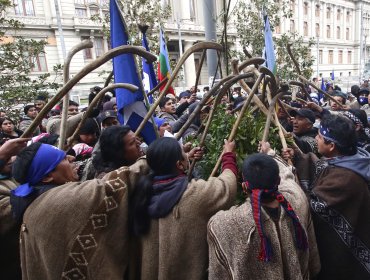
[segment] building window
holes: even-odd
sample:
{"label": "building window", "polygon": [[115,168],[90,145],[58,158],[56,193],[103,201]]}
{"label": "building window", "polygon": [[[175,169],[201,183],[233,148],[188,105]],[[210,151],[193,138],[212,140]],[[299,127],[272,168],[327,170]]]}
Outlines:
{"label": "building window", "polygon": [[33,4],[33,0],[14,0],[14,4],[15,14],[21,16],[35,16],[35,13]]}
{"label": "building window", "polygon": [[343,63],[343,51],[341,50],[339,50],[338,55],[338,63],[341,64]]}
{"label": "building window", "polygon": [[352,51],[348,51],[347,58],[347,63],[350,64],[352,63]]}
{"label": "building window", "polygon": [[295,32],[295,24],[294,20],[290,20],[290,32],[293,32],[291,33]]}
{"label": "building window", "polygon": [[316,5],[315,8],[315,15],[316,17],[320,17],[320,5]]}
{"label": "building window", "polygon": [[331,34],[330,29],[330,25],[327,25],[326,32],[326,37],[329,38],[330,38],[331,35],[330,32]]}
{"label": "building window", "polygon": [[290,9],[294,15],[295,11],[295,0],[291,0],[290,3]]}
{"label": "building window", "polygon": [[194,21],[196,17],[195,9],[195,5],[194,0],[189,0],[189,6],[190,16],[190,20]]}
{"label": "building window", "polygon": [[323,64],[323,51],[321,50],[319,50],[319,64]]}
{"label": "building window", "polygon": [[304,15],[306,15],[306,17],[309,13],[308,3],[306,2],[304,2]]}
{"label": "building window", "polygon": [[81,18],[86,18],[87,16],[87,9],[85,8],[75,8],[75,16]]}
{"label": "building window", "polygon": [[308,23],[306,22],[303,23],[304,36],[308,36]]}
{"label": "building window", "polygon": [[326,14],[327,19],[330,19],[331,17],[331,10],[332,9],[328,8],[327,7]]}
{"label": "building window", "polygon": [[337,11],[337,21],[340,21],[341,19],[341,11],[339,8]]}
{"label": "building window", "polygon": [[46,72],[48,71],[47,67],[46,56],[45,58],[45,53],[38,53],[40,54],[30,57],[30,60],[33,65],[33,66],[31,69],[31,71],[36,72]]}
{"label": "building window", "polygon": [[350,40],[350,33],[349,28],[346,28],[346,40]]}
{"label": "building window", "polygon": [[319,37],[320,35],[320,27],[319,23],[316,23],[315,27],[315,31],[316,37]]}
{"label": "building window", "polygon": [[95,38],[94,41],[94,46],[96,58],[97,58],[103,55],[104,53],[104,43],[103,38]]}
{"label": "building window", "polygon": [[351,22],[351,13],[349,10],[346,15],[346,22],[349,23]]}
{"label": "building window", "polygon": [[337,39],[340,39],[341,37],[341,30],[339,26],[337,26]]}
{"label": "building window", "polygon": [[333,50],[329,50],[328,61],[329,64],[333,64]]}
{"label": "building window", "polygon": [[101,56],[107,51],[106,48],[105,44],[104,39],[103,37],[94,37],[92,40],[91,37],[85,36],[87,37],[81,37],[82,40],[89,39],[93,41],[93,48],[90,48],[84,49],[83,53],[85,61],[86,60],[93,59],[97,58]]}
{"label": "building window", "polygon": [[90,16],[99,15],[99,8],[94,6],[95,7],[89,7],[90,12]]}

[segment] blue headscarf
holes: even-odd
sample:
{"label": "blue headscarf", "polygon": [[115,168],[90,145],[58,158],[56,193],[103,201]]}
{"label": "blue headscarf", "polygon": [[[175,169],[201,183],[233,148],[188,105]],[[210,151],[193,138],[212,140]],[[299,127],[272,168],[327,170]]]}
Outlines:
{"label": "blue headscarf", "polygon": [[45,144],[41,144],[33,159],[28,171],[26,179],[26,183],[19,186],[14,190],[11,191],[14,196],[21,197],[25,197],[29,195],[35,191],[34,186],[38,183],[48,174],[55,169],[60,162],[66,157],[66,153],[63,151],[51,145]]}

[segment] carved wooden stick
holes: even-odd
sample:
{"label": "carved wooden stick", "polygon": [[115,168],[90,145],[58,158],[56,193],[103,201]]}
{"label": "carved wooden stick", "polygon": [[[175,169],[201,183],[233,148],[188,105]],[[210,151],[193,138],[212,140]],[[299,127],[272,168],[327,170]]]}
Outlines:
{"label": "carved wooden stick", "polygon": [[203,50],[200,60],[196,75],[195,88],[195,92],[197,92],[197,87],[199,82],[202,66],[204,62],[206,55],[206,50]]}
{"label": "carved wooden stick", "polygon": [[178,140],[182,137],[185,132],[189,127],[193,121],[194,119],[201,110],[202,107],[206,104],[207,104],[208,99],[215,94],[222,85],[233,77],[234,76],[227,76],[218,83],[218,84],[211,88],[211,90],[200,100],[198,104],[194,110],[189,116],[186,122],[176,134],[175,138]]}
{"label": "carved wooden stick", "polygon": [[164,79],[157,84],[157,86],[156,86],[147,94],[148,96],[153,94],[154,93],[164,84],[168,81],[168,77],[165,77]]}
{"label": "carved wooden stick", "polygon": [[316,85],[308,80],[303,76],[302,75],[298,75],[299,78],[307,84],[311,85],[314,88],[318,91],[323,94],[329,99],[334,102],[339,106],[342,108],[343,108],[343,104],[342,104],[331,96],[326,92],[317,87]]}
{"label": "carved wooden stick", "polygon": [[143,57],[149,61],[152,62],[156,60],[156,56],[147,51],[143,48],[129,45],[125,45],[112,49],[97,59],[87,65],[63,86],[58,92],[43,108],[26,131],[22,134],[21,138],[26,138],[31,136],[34,130],[41,122],[44,117],[70,89],[84,77],[92,71],[99,67],[114,57],[122,54],[129,53],[135,54]]}
{"label": "carved wooden stick", "polygon": [[101,97],[105,95],[105,93],[113,89],[118,88],[125,88],[131,91],[132,92],[138,91],[138,87],[134,85],[130,84],[122,83],[116,83],[118,84],[113,84],[109,85],[101,90],[94,98],[90,104],[87,110],[84,114],[75,131],[71,137],[69,137],[65,150],[67,150],[71,147],[73,143],[77,138],[80,130],[86,121],[89,115],[90,115],[101,99]]}
{"label": "carved wooden stick", "polygon": [[[223,96],[230,88],[236,82],[241,79],[247,78],[248,77],[254,73],[244,73],[246,74],[241,74],[231,79],[223,85],[216,97],[212,108],[208,116],[207,122],[201,138],[198,146],[201,148],[204,146],[205,140],[212,121],[214,115],[216,111],[218,104],[220,103]],[[190,167],[188,175],[189,175],[189,180],[196,163],[196,162],[195,158]]]}
{"label": "carved wooden stick", "polygon": [[[263,75],[260,75],[254,85],[250,94],[249,94],[247,99],[245,103],[244,103],[240,113],[234,124],[231,132],[228,138],[228,141],[233,141],[236,135],[237,131],[237,130],[244,115],[252,99],[254,94],[256,93],[261,82],[263,78]],[[221,154],[210,176],[211,177],[215,176],[219,167],[221,163],[222,158],[222,154]]]}
{"label": "carved wooden stick", "polygon": [[135,132],[135,136],[139,135],[142,130],[149,119],[150,119],[161,100],[165,95],[167,91],[176,77],[179,71],[186,60],[191,54],[200,50],[209,49],[211,49],[222,50],[222,46],[220,44],[213,42],[201,42],[194,45],[186,51],[180,59],[180,60],[177,64],[171,76],[166,85],[158,97],[157,101],[151,106],[143,120]]}
{"label": "carved wooden stick", "polygon": [[[89,40],[84,40],[78,44],[71,49],[68,54],[65,60],[64,67],[64,73],[63,77],[64,83],[65,84],[68,82],[69,78],[69,73],[70,63],[74,55],[78,52],[84,49],[93,47],[93,42]],[[65,143],[67,126],[68,111],[69,103],[69,93],[68,93],[64,96],[63,100],[63,104],[61,120],[60,134],[58,146],[59,149],[63,149],[64,143]]]}
{"label": "carved wooden stick", "polygon": [[299,64],[295,58],[292,52],[291,48],[291,44],[287,44],[287,49],[288,53],[292,60],[294,65],[295,65],[296,70],[299,75],[301,75],[301,71],[299,65]]}
{"label": "carved wooden stick", "polygon": [[306,97],[311,103],[313,101],[310,95],[307,91],[304,84],[298,81],[290,81],[289,84],[292,85],[299,86]]}

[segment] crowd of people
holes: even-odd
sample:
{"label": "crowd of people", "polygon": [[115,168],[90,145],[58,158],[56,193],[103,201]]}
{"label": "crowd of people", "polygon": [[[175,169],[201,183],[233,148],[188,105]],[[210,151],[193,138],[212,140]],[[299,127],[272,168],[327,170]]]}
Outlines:
{"label": "crowd of people", "polygon": [[[20,119],[12,119],[4,109],[0,111],[0,261],[2,271],[1,279],[285,279],[370,279],[370,129],[369,84],[365,82],[359,86],[352,86],[351,92],[345,93],[338,87],[328,84],[326,90],[333,99],[326,97],[307,86],[308,96],[298,91],[294,96],[284,95],[278,105],[277,116],[290,146],[280,151],[273,150],[268,142],[260,142],[259,150],[251,155],[246,155],[242,165],[237,164],[235,142],[224,140],[221,168],[218,177],[199,178],[197,172],[188,173],[191,162],[200,160],[207,151],[186,141],[198,136],[213,103],[207,102],[179,141],[174,136],[183,126],[202,98],[195,86],[181,93],[176,97],[170,94],[161,99],[154,120],[159,137],[148,145],[127,126],[119,124],[114,93],[106,95],[88,117],[72,143],[62,143],[63,149],[58,149],[61,127],[61,103],[47,114],[30,138],[20,138],[48,101],[46,96],[40,96],[31,104],[25,105]],[[237,114],[247,95],[235,87],[232,92],[222,98],[220,110],[225,110],[225,114]],[[86,112],[75,101],[69,101],[66,137],[72,136]],[[91,89],[89,104],[101,89],[97,86]],[[238,187],[242,190],[244,200],[236,206]]]}

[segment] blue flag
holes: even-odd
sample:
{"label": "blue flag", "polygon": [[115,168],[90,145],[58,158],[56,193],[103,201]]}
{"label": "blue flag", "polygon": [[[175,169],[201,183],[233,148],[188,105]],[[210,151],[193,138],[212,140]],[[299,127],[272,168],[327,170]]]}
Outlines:
{"label": "blue flag", "polygon": [[322,80],[321,85],[321,90],[326,91],[326,86],[324,82],[324,78],[322,78],[321,82]]}
{"label": "blue flag", "polygon": [[335,78],[334,75],[334,70],[332,70],[331,75],[331,79],[334,83]]}
{"label": "blue flag", "polygon": [[[146,93],[150,92],[153,88],[157,86],[158,82],[157,81],[155,72],[153,66],[153,64],[148,62],[143,58],[142,61],[143,77],[143,81],[144,89]],[[140,27],[140,29],[142,33],[142,46],[148,51],[150,51],[149,48],[146,36],[147,25],[142,27]],[[148,98],[150,103],[152,104],[153,102],[153,97],[151,94]]]}
{"label": "blue flag", "polygon": [[[113,70],[115,83],[129,83],[140,87],[137,91],[133,93],[127,89],[119,88],[115,88],[118,113],[118,118],[121,124],[129,125],[134,132],[147,113],[147,109],[143,101],[144,98],[142,86],[136,65],[134,56],[131,54],[123,54],[113,58]],[[110,0],[110,23],[111,47],[114,48],[128,44],[129,39],[126,26],[116,0]],[[151,122],[147,122],[146,126],[141,134],[148,145],[157,138],[153,126]]]}
{"label": "blue flag", "polygon": [[277,71],[276,66],[276,61],[275,57],[274,44],[271,30],[269,20],[267,15],[265,15],[264,18],[264,37],[265,41],[264,56],[266,63],[267,68],[273,73],[276,74]]}

